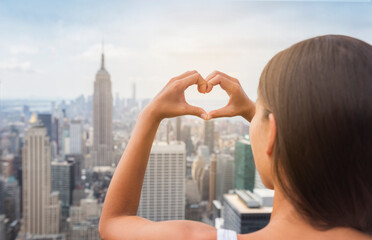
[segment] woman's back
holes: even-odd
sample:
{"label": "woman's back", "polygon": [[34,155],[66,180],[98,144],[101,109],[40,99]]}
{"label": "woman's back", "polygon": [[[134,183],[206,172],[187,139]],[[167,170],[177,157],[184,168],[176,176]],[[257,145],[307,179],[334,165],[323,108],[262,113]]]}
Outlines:
{"label": "woman's back", "polygon": [[[360,40],[345,36],[335,35],[325,35],[300,42],[276,54],[265,67],[261,76],[258,89],[258,99],[255,103],[248,98],[237,79],[217,70],[204,79],[197,71],[190,71],[171,79],[139,116],[131,138],[113,176],[106,197],[99,225],[100,236],[104,239],[172,239],[219,240],[306,239],[320,239],[357,240],[372,239],[372,52],[372,46]],[[150,152],[154,138],[160,123],[164,119],[183,115],[194,115],[206,120],[221,117],[241,116],[250,122],[249,133],[255,165],[265,187],[275,190],[273,208],[269,224],[261,230],[248,234],[238,234],[225,230],[217,230],[212,226],[199,222],[184,220],[176,220],[155,222],[136,216],[140,198],[142,185]],[[202,108],[189,105],[185,100],[184,94],[185,88],[197,83],[199,92],[208,94],[214,86],[219,85],[231,96],[229,102],[225,107],[206,113]]]}

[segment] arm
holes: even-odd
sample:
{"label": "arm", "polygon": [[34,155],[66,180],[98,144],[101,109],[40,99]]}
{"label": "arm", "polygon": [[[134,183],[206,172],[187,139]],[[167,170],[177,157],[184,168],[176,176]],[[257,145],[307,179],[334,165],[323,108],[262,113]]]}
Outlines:
{"label": "arm", "polygon": [[125,151],[122,156],[110,184],[103,207],[99,225],[99,233],[103,239],[185,239],[216,239],[216,229],[206,224],[190,221],[173,221],[155,222],[136,216],[145,172],[150,152],[155,135],[161,120],[165,118],[189,114],[201,117],[207,117],[205,111],[200,108],[188,105],[185,100],[183,92],[189,86],[197,83],[199,92],[205,92],[207,87],[206,81],[196,72],[192,71],[171,79],[164,88],[140,114],[137,120],[133,133]]}

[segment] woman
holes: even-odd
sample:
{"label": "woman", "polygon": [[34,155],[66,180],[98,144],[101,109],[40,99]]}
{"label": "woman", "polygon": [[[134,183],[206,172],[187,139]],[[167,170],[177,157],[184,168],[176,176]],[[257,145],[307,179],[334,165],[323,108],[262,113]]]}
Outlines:
{"label": "woman", "polygon": [[[256,239],[372,239],[372,60],[372,46],[362,41],[350,37],[338,35],[327,35],[309,39],[296,44],[274,56],[265,67],[260,78],[258,90],[258,99],[255,104],[245,94],[238,80],[221,72],[215,71],[204,79],[195,71],[190,71],[172,79],[140,114],[129,143],[116,170],[108,190],[101,216],[99,231],[102,239],[171,239],[218,240],[237,239],[241,240]],[[174,221],[154,222],[136,216],[145,171],[154,136],[162,119],[181,115],[194,115],[206,119],[222,117],[243,116],[250,124],[250,136],[255,163],[264,185],[275,191],[272,215],[269,223],[265,228],[250,234],[237,234],[231,231],[217,230],[213,227],[199,222],[189,221]],[[197,84],[199,93],[208,93],[218,84],[231,96],[228,104],[223,108],[206,113],[203,109],[186,104],[183,92],[191,84]]]}

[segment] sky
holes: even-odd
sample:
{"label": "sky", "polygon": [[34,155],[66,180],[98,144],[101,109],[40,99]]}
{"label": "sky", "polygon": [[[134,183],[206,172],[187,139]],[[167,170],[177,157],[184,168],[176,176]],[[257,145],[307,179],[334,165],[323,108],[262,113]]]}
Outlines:
{"label": "sky", "polygon": [[[352,36],[372,44],[372,2],[367,0],[355,1],[254,1],[248,0],[202,1],[99,1],[95,0],[59,1],[36,0],[30,1],[8,1],[0,0],[0,78],[1,84],[0,99],[73,99],[82,94],[87,96],[92,94],[95,75],[99,68],[103,39],[106,67],[111,76],[113,94],[126,98],[132,97],[132,84],[136,82],[137,98],[153,98],[171,78],[189,70],[196,70],[205,77],[214,70],[222,71],[238,79],[250,98],[255,100],[257,96],[257,88],[261,72],[270,59],[277,53],[304,39],[327,34],[339,34]],[[195,85],[186,90],[186,99],[202,99],[227,101],[227,94],[217,87],[210,94],[202,95],[197,92]]]}

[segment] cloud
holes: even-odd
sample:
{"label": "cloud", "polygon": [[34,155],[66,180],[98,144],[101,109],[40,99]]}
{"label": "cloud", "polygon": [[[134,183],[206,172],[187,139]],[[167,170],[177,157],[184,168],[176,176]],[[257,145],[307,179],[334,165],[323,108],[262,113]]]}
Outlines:
{"label": "cloud", "polygon": [[25,54],[29,55],[31,54],[35,54],[39,52],[39,50],[36,46],[26,45],[11,45],[9,48],[10,53],[14,55],[18,55]]}
{"label": "cloud", "polygon": [[[104,54],[110,56],[110,59],[121,59],[135,56],[135,55],[139,53],[133,48],[131,47],[119,46],[109,43],[110,44],[106,44],[108,43],[104,44]],[[82,60],[87,60],[97,62],[97,59],[100,55],[102,51],[102,44],[94,44],[77,55],[76,58]]]}
{"label": "cloud", "polygon": [[[225,1],[166,1],[157,2],[145,1],[123,1],[109,3],[98,1],[94,3],[83,1],[65,1],[60,7],[58,3],[34,3],[29,6],[9,2],[19,13],[0,10],[0,29],[3,34],[0,43],[6,51],[0,52],[0,70],[3,78],[12,79],[13,83],[4,94],[21,96],[40,91],[40,86],[48,90],[40,92],[41,96],[60,96],[70,98],[83,94],[92,94],[94,77],[100,65],[101,41],[105,37],[105,48],[106,66],[112,77],[113,92],[118,92],[123,96],[131,96],[131,82],[137,82],[138,97],[153,97],[169,79],[187,70],[197,69],[203,76],[216,69],[223,71],[239,79],[246,90],[254,99],[260,74],[267,61],[278,52],[301,40],[323,34],[338,33],[358,37],[368,42],[372,41],[372,34],[370,26],[372,22],[371,5],[363,4],[309,3]],[[31,74],[42,72],[34,67],[43,69],[43,75]],[[18,73],[29,74],[26,78]],[[200,95],[189,95],[191,99]],[[20,88],[24,83],[28,86]]]}
{"label": "cloud", "polygon": [[11,59],[11,60],[0,62],[0,70],[1,70],[9,72],[24,73],[30,73],[32,74],[37,73],[41,73],[41,71],[34,68],[32,66],[31,62],[27,61],[20,61],[16,59]]}

